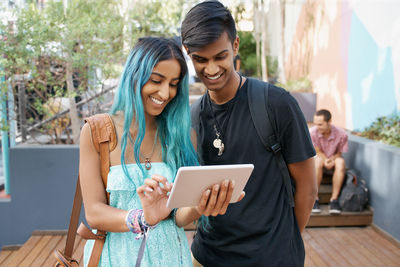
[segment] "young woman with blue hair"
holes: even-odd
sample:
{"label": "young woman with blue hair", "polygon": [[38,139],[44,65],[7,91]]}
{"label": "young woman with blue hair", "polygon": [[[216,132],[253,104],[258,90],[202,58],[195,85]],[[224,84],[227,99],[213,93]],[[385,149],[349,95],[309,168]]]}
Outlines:
{"label": "young woman with blue hair", "polygon": [[[197,157],[191,139],[191,130],[187,68],[181,48],[171,40],[163,38],[147,37],[139,40],[130,53],[120,79],[119,87],[110,113],[115,126],[117,137],[117,146],[110,154],[110,166],[106,191],[110,193],[109,206],[100,174],[100,157],[92,142],[90,124],[86,124],[82,127],[80,146],[80,179],[87,221],[92,228],[107,232],[99,266],[135,266],[143,236],[146,235],[147,240],[142,259],[142,266],[193,266],[186,236],[182,227],[195,220],[199,219],[201,215],[214,216],[225,213],[231,197],[233,184],[225,182],[220,185],[214,185],[211,190],[205,190],[198,206],[172,210],[167,208],[168,193],[171,189],[177,169],[182,166],[198,165]],[[88,241],[85,247],[85,266],[94,242]]]}

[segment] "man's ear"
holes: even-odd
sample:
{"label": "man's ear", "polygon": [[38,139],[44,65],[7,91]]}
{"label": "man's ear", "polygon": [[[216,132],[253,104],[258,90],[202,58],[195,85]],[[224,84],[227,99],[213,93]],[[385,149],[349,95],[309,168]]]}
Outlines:
{"label": "man's ear", "polygon": [[237,35],[233,43],[233,48],[234,56],[236,56],[238,54],[240,41],[239,35],[238,37]]}

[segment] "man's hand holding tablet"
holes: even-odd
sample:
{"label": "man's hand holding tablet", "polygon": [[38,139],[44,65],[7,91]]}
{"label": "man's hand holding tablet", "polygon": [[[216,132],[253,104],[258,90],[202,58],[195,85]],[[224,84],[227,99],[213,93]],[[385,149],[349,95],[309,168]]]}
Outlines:
{"label": "man's hand holding tablet", "polygon": [[[235,183],[234,181],[225,180],[219,184],[215,184],[209,189],[205,190],[200,199],[199,205],[195,207],[199,215],[212,216],[222,215],[225,214],[228,206],[231,201],[232,195],[234,189]],[[239,202],[243,199],[245,195],[245,191],[242,191],[238,198],[235,202]]]}

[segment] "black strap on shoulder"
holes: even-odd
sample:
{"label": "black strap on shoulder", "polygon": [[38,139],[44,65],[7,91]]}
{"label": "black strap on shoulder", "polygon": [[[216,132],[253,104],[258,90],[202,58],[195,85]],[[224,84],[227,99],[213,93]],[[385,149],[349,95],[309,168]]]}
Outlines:
{"label": "black strap on shoulder", "polygon": [[202,103],[204,96],[205,98],[205,93],[204,95],[200,96],[195,102],[191,104],[190,109],[191,107],[191,117],[192,127],[196,132],[197,136],[199,134],[200,116],[200,111],[202,107]]}
{"label": "black strap on shoulder", "polygon": [[274,115],[268,112],[268,91],[271,84],[260,81],[256,79],[249,78],[248,95],[248,102],[251,115],[254,124],[257,132],[263,144],[267,150],[273,152],[283,179],[286,188],[289,204],[294,208],[294,201],[292,184],[288,168],[281,152],[281,146],[278,139],[277,131],[272,123]]}
{"label": "black strap on shoulder", "polygon": [[202,97],[201,97],[195,101],[195,102],[191,104],[191,112],[192,126],[197,126],[199,124],[200,108],[201,99]]}

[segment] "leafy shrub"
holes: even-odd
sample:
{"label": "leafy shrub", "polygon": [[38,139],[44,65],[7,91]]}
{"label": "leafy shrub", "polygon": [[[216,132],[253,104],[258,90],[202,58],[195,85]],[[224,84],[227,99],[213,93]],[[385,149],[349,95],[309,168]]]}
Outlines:
{"label": "leafy shrub", "polygon": [[395,146],[400,147],[400,114],[395,115],[387,116],[380,117],[375,121],[368,127],[363,130],[359,135],[371,139],[383,142],[384,143]]}
{"label": "leafy shrub", "polygon": [[251,32],[238,31],[238,35],[240,39],[239,53],[241,61],[241,68],[245,75],[250,76],[258,76],[257,71],[257,65],[256,46],[256,42]]}
{"label": "leafy shrub", "polygon": [[[261,63],[259,58],[257,58],[257,44],[252,32],[242,31],[238,31],[238,35],[240,39],[239,53],[241,61],[241,71],[247,76],[256,77],[260,77],[261,75],[260,73]],[[278,62],[277,58],[269,55],[267,55],[267,69],[269,81],[270,80],[274,82],[278,79]]]}

